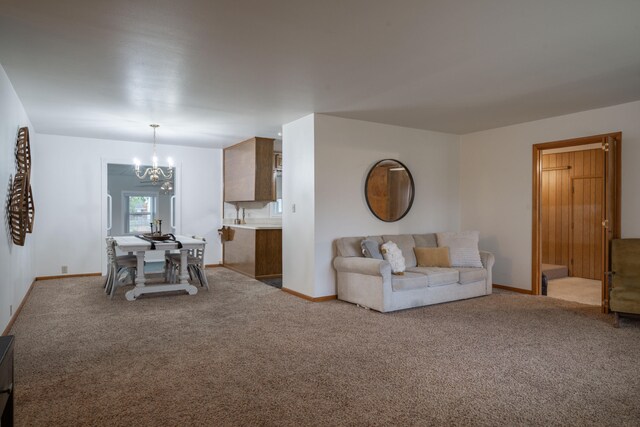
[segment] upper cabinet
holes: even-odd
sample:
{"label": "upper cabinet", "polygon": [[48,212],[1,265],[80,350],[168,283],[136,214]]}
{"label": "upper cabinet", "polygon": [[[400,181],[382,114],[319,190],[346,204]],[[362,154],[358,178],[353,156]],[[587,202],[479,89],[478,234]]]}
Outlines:
{"label": "upper cabinet", "polygon": [[255,137],[224,149],[224,202],[275,201],[273,180],[274,160],[274,139]]}

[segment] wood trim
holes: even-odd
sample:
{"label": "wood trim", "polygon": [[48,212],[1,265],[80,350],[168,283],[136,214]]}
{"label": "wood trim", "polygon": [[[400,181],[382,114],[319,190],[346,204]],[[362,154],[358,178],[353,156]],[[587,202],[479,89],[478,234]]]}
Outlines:
{"label": "wood trim", "polygon": [[269,279],[282,278],[282,274],[272,274],[270,275],[265,275],[255,276],[256,280]]}
{"label": "wood trim", "polygon": [[[616,140],[617,144],[616,157],[615,162],[616,160],[616,195],[616,205],[614,234],[614,238],[621,238],[621,200],[622,196],[621,189],[621,182],[622,176],[621,172],[622,166],[622,158],[621,154],[622,144],[622,132],[618,132],[611,135]],[[608,306],[607,311],[608,313]]]}
{"label": "wood trim", "polygon": [[331,295],[320,297],[312,297],[284,287],[280,289],[285,292],[308,301],[315,302],[322,302],[337,299],[337,295]]}
{"label": "wood trim", "polygon": [[608,133],[585,137],[562,140],[542,143],[534,144],[533,148],[546,149],[562,148],[599,143],[606,137],[615,137],[620,144],[622,132],[615,132],[613,133]]}
{"label": "wood trim", "polygon": [[533,185],[532,200],[532,269],[531,288],[530,293],[537,296],[540,292],[539,288],[541,277],[541,229],[540,225],[542,220],[541,197],[542,177],[542,149],[537,144],[532,147],[533,152],[532,181]]}
{"label": "wood trim", "polygon": [[510,291],[519,293],[524,294],[531,295],[533,294],[531,290],[513,287],[504,285],[494,284],[491,286],[494,288]]}
{"label": "wood trim", "polygon": [[205,268],[217,268],[222,267],[224,266],[220,263],[216,264],[205,264]]}
{"label": "wood trim", "polygon": [[566,170],[571,170],[571,166],[559,166],[557,167],[547,167],[542,169],[543,172],[546,171]]}
{"label": "wood trim", "polygon": [[622,132],[610,133],[578,138],[535,144],[532,147],[532,256],[531,294],[535,295],[540,295],[541,277],[541,226],[540,228],[542,210],[541,205],[542,163],[542,151],[548,149],[561,148],[600,143],[608,137],[615,138],[618,144],[618,148],[616,158],[616,214],[615,212],[616,220],[614,236],[620,236],[621,210],[621,154]]}
{"label": "wood trim", "polygon": [[82,277],[89,277],[102,276],[102,274],[100,273],[84,273],[82,274],[67,274],[63,275],[47,276],[39,276],[35,278],[35,281],[53,280],[56,279],[73,278]]}
{"label": "wood trim", "polygon": [[20,313],[22,309],[29,297],[36,281],[34,278],[27,292],[23,298],[20,304],[14,313],[3,332],[2,337],[8,335],[15,321]]}

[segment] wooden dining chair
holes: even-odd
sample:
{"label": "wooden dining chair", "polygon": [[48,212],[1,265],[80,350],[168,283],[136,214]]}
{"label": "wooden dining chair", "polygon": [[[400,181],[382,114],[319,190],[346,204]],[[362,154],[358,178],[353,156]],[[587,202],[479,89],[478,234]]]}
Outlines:
{"label": "wooden dining chair", "polygon": [[135,285],[135,279],[137,268],[137,260],[135,255],[127,255],[117,256],[116,251],[116,240],[110,237],[106,237],[108,262],[109,263],[106,280],[104,285],[105,293],[109,294],[111,299],[112,299],[119,281],[120,273],[126,270],[128,276],[133,284]]}
{"label": "wooden dining chair", "polygon": [[[197,279],[202,286],[209,290],[209,286],[206,274],[204,262],[204,246],[203,248],[193,249],[188,251],[187,262],[187,270],[191,280]],[[172,283],[176,283],[178,279],[180,268],[181,258],[179,253],[168,253],[165,255],[166,275],[167,279]],[[193,236],[191,237],[206,242],[205,237]]]}

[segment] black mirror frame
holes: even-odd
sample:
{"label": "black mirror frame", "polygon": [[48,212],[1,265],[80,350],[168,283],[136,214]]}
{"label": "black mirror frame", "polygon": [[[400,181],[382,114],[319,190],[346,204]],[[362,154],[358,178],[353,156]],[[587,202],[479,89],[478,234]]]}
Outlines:
{"label": "black mirror frame", "polygon": [[[396,222],[404,218],[408,213],[411,209],[414,201],[415,195],[415,186],[413,177],[408,167],[404,164],[398,160],[394,159],[383,159],[378,161],[370,168],[365,181],[364,190],[364,194],[367,205],[371,213],[378,219],[385,222]],[[408,205],[405,211],[399,218],[391,220],[380,218],[372,208],[370,203],[367,192],[368,183],[371,175],[374,169],[381,163],[391,161],[392,161],[397,163],[406,170],[410,181],[411,189],[411,197]]]}

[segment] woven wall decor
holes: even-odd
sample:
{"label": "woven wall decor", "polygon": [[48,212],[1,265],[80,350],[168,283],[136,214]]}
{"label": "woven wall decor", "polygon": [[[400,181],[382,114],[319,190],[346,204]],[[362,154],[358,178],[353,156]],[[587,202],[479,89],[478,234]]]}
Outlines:
{"label": "woven wall decor", "polygon": [[9,219],[13,243],[20,246],[24,246],[28,225],[28,212],[25,208],[25,201],[28,200],[28,182],[25,174],[16,174],[13,181],[10,201],[9,206]]}
{"label": "woven wall decor", "polygon": [[35,213],[35,208],[33,200],[33,194],[31,185],[29,183],[27,193],[27,197],[24,202],[23,208],[27,214],[27,226],[26,233],[33,233],[33,228]]}
{"label": "woven wall decor", "polygon": [[20,246],[24,246],[26,234],[32,232],[33,228],[35,213],[35,209],[30,181],[31,163],[31,155],[29,139],[29,132],[27,127],[19,128],[15,151],[17,173],[13,179],[10,197],[8,203],[8,217],[13,243]]}
{"label": "woven wall decor", "polygon": [[26,174],[30,180],[31,161],[31,157],[29,135],[29,131],[27,127],[19,128],[15,151],[17,173],[21,173]]}

